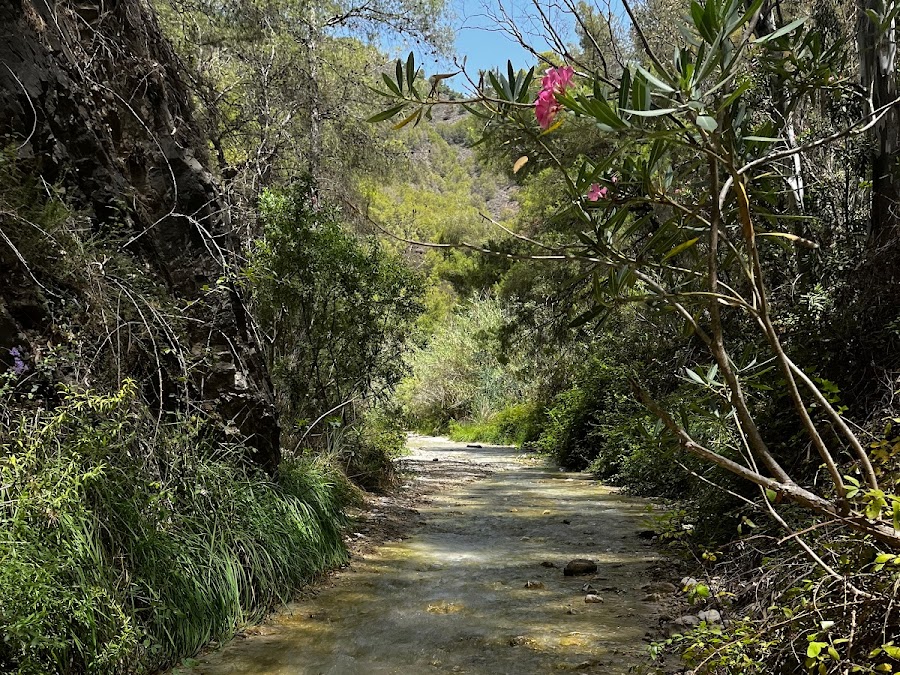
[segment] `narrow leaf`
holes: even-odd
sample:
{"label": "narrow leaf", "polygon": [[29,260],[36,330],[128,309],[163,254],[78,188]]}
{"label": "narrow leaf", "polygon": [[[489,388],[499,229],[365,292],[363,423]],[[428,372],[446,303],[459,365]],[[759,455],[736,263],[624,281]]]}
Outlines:
{"label": "narrow leaf", "polygon": [[802,17],[789,23],[775,31],[756,40],[755,39],[755,44],[764,44],[770,42],[790,33],[807,21],[807,17]]}
{"label": "narrow leaf", "polygon": [[401,111],[405,106],[405,104],[401,104],[383,111],[367,119],[367,123],[375,123],[384,121],[393,117]]}
{"label": "narrow leaf", "polygon": [[669,251],[662,259],[663,262],[674,256],[682,252],[695,245],[699,241],[699,237],[689,240],[684,242],[678,245]]}

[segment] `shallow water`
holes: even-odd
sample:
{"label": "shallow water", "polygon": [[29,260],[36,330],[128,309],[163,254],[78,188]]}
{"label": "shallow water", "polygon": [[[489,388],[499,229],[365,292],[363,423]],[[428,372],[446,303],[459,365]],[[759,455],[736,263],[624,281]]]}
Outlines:
{"label": "shallow water", "polygon": [[[293,604],[255,635],[201,658],[193,669],[177,671],[205,675],[366,675],[450,673],[535,675],[565,670],[618,675],[646,658],[645,634],[653,622],[656,606],[641,601],[649,569],[660,556],[634,534],[644,513],[644,502],[618,494],[580,474],[565,474],[546,466],[532,466],[515,449],[491,447],[471,450],[443,439],[413,438],[414,454],[404,461],[420,467],[419,480],[436,481],[493,467],[495,474],[433,494],[419,509],[422,523],[408,539],[388,544],[358,559],[315,598]],[[595,577],[563,577],[562,568],[572,558],[590,558],[599,564]],[[605,601],[601,604],[585,604],[582,587],[589,580]],[[543,587],[526,588],[526,581],[538,581]]]}

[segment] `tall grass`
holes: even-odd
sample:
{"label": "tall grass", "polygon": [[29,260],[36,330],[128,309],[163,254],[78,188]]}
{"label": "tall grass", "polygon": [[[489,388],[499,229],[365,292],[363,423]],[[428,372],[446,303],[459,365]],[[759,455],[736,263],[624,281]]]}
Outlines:
{"label": "tall grass", "polygon": [[501,445],[520,445],[538,438],[542,428],[544,415],[540,404],[533,402],[525,402],[507,406],[494,414],[479,420],[451,421],[448,427],[448,435],[453,441],[468,442],[482,442]]}
{"label": "tall grass", "polygon": [[0,432],[0,672],[35,673],[147,673],[192,653],[211,640],[226,637],[242,624],[256,620],[322,571],[344,562],[342,507],[353,493],[343,474],[314,459],[287,461],[273,480],[245,464],[246,449],[223,445],[208,438],[199,420],[182,419],[156,430],[151,417],[135,401],[130,383],[112,397],[71,393],[57,410],[30,415]]}

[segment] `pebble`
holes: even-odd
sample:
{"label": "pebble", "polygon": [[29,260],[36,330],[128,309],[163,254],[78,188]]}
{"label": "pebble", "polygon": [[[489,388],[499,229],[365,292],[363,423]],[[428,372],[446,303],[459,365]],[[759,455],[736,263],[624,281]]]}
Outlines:
{"label": "pebble", "polygon": [[586,603],[602,603],[604,602],[603,598],[598,595],[592,593],[585,596],[584,601]]}

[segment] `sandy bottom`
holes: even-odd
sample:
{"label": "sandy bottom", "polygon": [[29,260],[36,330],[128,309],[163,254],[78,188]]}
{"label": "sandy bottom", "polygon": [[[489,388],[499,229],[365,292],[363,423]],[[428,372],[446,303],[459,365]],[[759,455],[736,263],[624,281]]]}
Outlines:
{"label": "sandy bottom", "polygon": [[[641,600],[647,593],[641,589],[662,557],[637,535],[647,502],[622,495],[579,474],[563,473],[515,449],[489,446],[477,449],[438,438],[411,437],[412,454],[401,461],[413,476],[406,488],[419,494],[418,512],[406,509],[407,535],[358,552],[349,568],[334,576],[307,599],[292,604],[266,624],[175,673],[281,675],[309,674],[356,675],[451,673],[530,675],[572,671],[617,675],[646,660],[646,634],[656,623],[657,605]],[[564,577],[562,569],[574,557],[594,560],[599,568],[593,577]],[[582,586],[590,582],[604,602],[585,604]],[[367,518],[375,521],[382,516],[376,508]]]}

